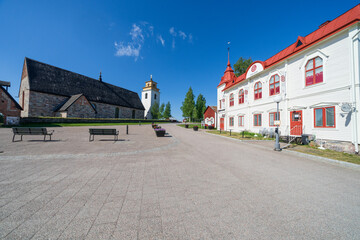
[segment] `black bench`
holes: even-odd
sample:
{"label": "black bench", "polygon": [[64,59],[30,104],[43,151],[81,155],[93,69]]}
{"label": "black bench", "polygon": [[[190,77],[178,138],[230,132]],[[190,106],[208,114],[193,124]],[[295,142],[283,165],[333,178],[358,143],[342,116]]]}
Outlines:
{"label": "black bench", "polygon": [[89,141],[94,141],[94,136],[97,135],[114,135],[114,141],[118,140],[118,136],[119,132],[115,129],[102,129],[94,128],[90,128],[89,131],[90,135],[89,137]]}
{"label": "black bench", "polygon": [[51,142],[51,137],[54,131],[54,130],[49,131],[45,128],[41,127],[14,127],[12,128],[14,136],[13,137],[12,141],[14,142],[16,134],[17,135],[21,135],[21,142],[22,140],[23,135],[43,135],[44,137],[44,141],[46,141],[46,136],[50,136],[50,140]]}

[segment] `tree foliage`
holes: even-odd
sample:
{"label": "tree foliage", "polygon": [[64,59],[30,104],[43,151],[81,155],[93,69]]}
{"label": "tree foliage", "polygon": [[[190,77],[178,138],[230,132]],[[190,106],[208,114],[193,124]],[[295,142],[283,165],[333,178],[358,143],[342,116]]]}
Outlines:
{"label": "tree foliage", "polygon": [[159,105],[156,101],[151,108],[150,110],[152,117],[152,119],[159,119],[160,116]]}
{"label": "tree foliage", "polygon": [[185,97],[185,99],[183,103],[182,104],[181,109],[183,113],[184,114],[181,116],[185,117],[190,118],[191,121],[193,118],[193,113],[195,105],[195,101],[194,100],[195,96],[194,96],[192,88],[190,87]]}
{"label": "tree foliage", "polygon": [[171,105],[169,101],[166,105],[163,115],[163,116],[165,119],[169,119],[171,116]]}
{"label": "tree foliage", "polygon": [[166,104],[162,103],[159,108],[159,117],[160,119],[164,117],[164,113],[165,105]]}
{"label": "tree foliage", "polygon": [[238,61],[234,64],[234,71],[236,76],[239,76],[246,72],[247,69],[251,64],[253,62],[251,58],[247,59],[240,57]]}
{"label": "tree foliage", "polygon": [[203,115],[206,109],[206,101],[205,97],[201,94],[199,94],[196,101],[195,108],[196,110],[196,114],[195,119],[199,120],[199,121],[203,120]]}

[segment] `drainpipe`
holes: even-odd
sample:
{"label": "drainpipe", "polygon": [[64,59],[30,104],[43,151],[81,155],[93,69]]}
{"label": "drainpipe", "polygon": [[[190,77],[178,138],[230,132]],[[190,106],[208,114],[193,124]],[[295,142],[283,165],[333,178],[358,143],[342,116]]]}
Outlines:
{"label": "drainpipe", "polygon": [[356,62],[358,65],[358,61],[355,61],[354,46],[357,37],[360,32],[360,30],[354,34],[354,35],[351,40],[351,54],[352,66],[351,79],[352,77],[351,85],[353,93],[352,94],[352,100],[354,107],[353,106],[354,112],[354,126],[353,124],[354,130],[354,135],[355,133],[354,139],[355,153],[357,154],[359,153],[358,140],[358,119],[357,112],[358,112],[357,108],[356,89],[356,78],[355,74],[356,74],[355,70]]}

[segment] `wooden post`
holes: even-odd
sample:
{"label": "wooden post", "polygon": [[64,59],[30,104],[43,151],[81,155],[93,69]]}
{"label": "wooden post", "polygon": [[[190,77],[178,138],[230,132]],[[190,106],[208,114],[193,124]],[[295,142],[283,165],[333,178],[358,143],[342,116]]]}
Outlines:
{"label": "wooden post", "polygon": [[128,136],[128,125],[126,125],[126,133]]}

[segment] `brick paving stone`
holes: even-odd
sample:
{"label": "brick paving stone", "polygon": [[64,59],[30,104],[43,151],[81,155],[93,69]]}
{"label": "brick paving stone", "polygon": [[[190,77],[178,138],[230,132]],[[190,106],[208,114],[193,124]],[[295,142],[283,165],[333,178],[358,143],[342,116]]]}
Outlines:
{"label": "brick paving stone", "polygon": [[[272,150],[272,145],[267,149],[268,143],[239,142],[201,132],[192,131],[169,124],[164,126],[172,137],[157,138],[150,126],[130,126],[130,134],[121,136],[125,141],[96,141],[88,143],[88,127],[55,128],[54,142],[28,141],[26,137],[23,142],[11,143],[11,129],[0,128],[0,145],[4,151],[0,156],[0,238],[7,239],[232,239],[355,239],[359,236],[360,214],[360,175],[358,170],[341,167],[284,151],[280,153]],[[114,126],[124,134],[125,126]]]}

